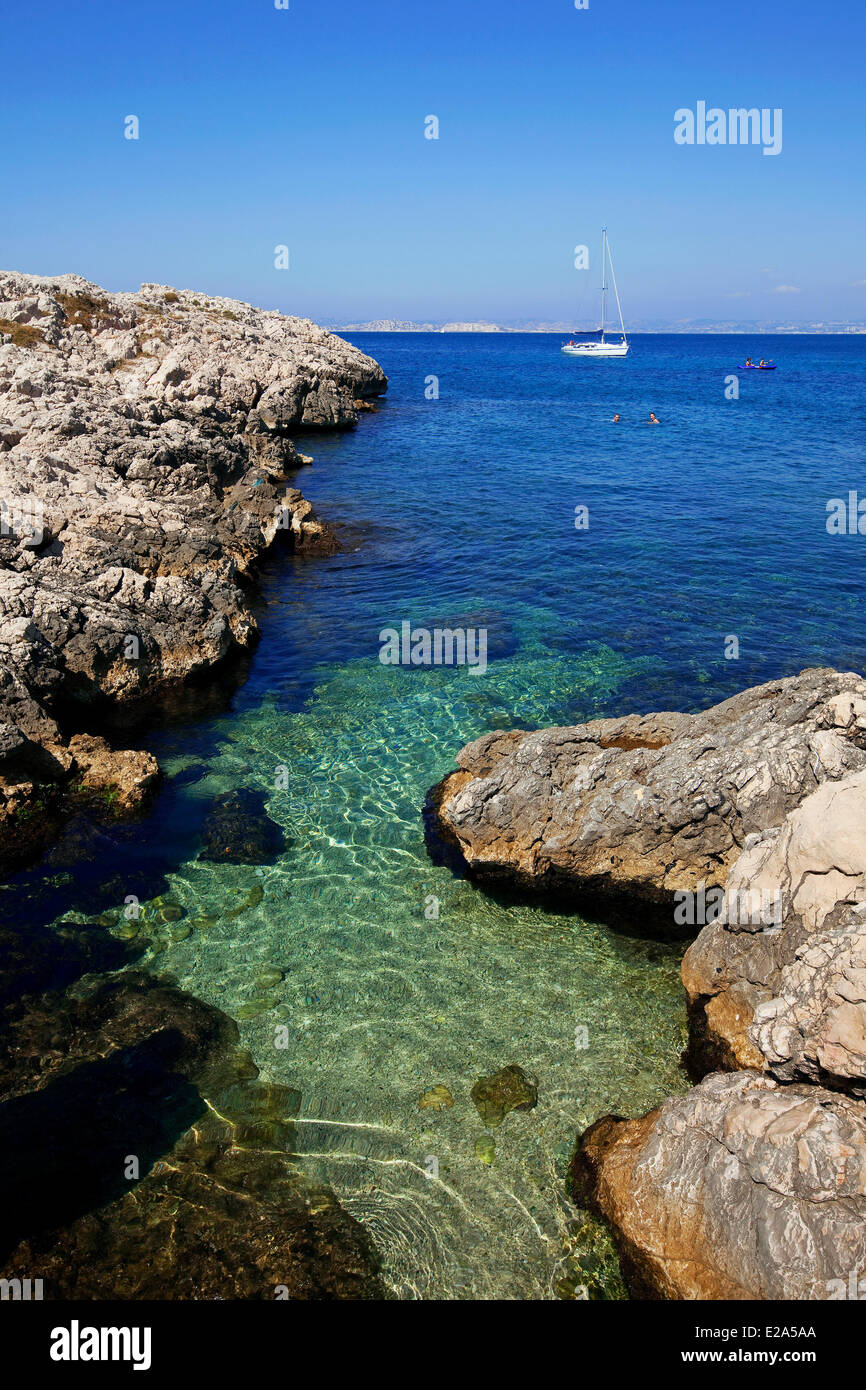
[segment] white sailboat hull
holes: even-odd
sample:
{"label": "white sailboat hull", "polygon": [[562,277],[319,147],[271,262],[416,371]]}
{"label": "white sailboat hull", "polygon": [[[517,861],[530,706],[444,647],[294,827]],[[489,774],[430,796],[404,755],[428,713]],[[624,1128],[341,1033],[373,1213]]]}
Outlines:
{"label": "white sailboat hull", "polygon": [[617,344],[593,342],[567,344],[562,347],[562,352],[567,355],[594,358],[624,358],[628,353],[630,344],[626,343]]}

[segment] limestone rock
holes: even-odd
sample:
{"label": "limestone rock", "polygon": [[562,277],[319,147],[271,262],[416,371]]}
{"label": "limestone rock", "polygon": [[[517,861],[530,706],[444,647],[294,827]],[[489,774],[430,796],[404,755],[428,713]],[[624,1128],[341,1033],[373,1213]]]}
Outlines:
{"label": "limestone rock", "polygon": [[156,759],[144,751],[112,749],[100,736],[76,735],[70,739],[68,747],[74,761],[73,774],[76,780],[73,786],[89,800],[93,795],[101,794],[107,806],[120,815],[128,815],[142,806],[154,791],[159,778],[159,769]]}
{"label": "limestone rock", "polygon": [[815,787],[866,767],[866,737],[855,712],[866,699],[866,681],[858,675],[815,669],[749,690],[699,714],[659,714],[600,720],[573,727],[491,733],[466,746],[457,756],[458,768],[431,792],[431,816],[436,829],[478,879],[503,880],[527,889],[564,891],[573,897],[622,895],[669,907],[676,890],[694,891],[701,882],[723,885],[748,836],[778,825]]}
{"label": "limestone rock", "polygon": [[768,1077],[742,1072],[712,1075],[686,1096],[672,1098],[639,1121],[605,1117],[585,1131],[572,1166],[573,1196],[611,1224],[623,1271],[633,1297],[672,1299],[833,1299],[866,1267],[866,1106],[843,1095],[807,1084],[783,1086]]}
{"label": "limestone rock", "polygon": [[776,997],[757,1005],[749,1033],[771,1073],[785,1080],[801,1077],[844,1087],[851,1093],[866,1098],[866,903],[846,912],[836,925],[807,939],[779,972]]}
{"label": "limestone rock", "polygon": [[[758,1066],[785,1080],[805,1078],[866,1093],[866,774],[861,771],[818,787],[776,828],[745,850],[729,873],[725,906],[719,920],[706,926],[686,953],[682,969],[692,1021],[691,1066],[697,1074],[717,1064]],[[737,910],[745,901],[757,905],[775,896],[779,912],[766,922]]]}
{"label": "limestone rock", "polygon": [[49,752],[53,765],[39,768],[13,732],[0,746],[0,868],[14,857],[9,835],[25,815],[34,822],[44,799],[39,785],[73,772],[62,728],[77,707],[133,700],[207,670],[254,640],[257,628],[239,583],[268,547],[281,538],[301,553],[332,552],[339,542],[289,478],[310,459],[295,450],[291,434],[300,430],[351,426],[363,405],[387,388],[386,378],[371,358],[312,323],[223,298],[147,284],[137,293],[111,294],[75,275],[42,277],[0,272],[0,722]]}

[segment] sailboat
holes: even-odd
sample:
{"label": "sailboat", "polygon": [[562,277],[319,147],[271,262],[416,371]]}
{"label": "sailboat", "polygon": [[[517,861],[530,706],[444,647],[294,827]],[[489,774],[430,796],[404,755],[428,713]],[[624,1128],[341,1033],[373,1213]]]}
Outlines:
{"label": "sailboat", "polygon": [[[625,357],[629,350],[615,277],[609,242],[607,238],[606,228],[602,230],[602,285],[601,332],[599,341],[567,342],[561,349],[564,354],[592,358]],[[606,277],[607,261],[610,262],[610,272],[620,320],[621,342],[605,341]]]}

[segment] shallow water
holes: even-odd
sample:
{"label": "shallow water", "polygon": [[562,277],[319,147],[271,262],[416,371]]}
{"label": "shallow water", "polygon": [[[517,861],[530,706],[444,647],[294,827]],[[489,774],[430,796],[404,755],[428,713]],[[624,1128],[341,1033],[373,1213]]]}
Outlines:
{"label": "shallow water", "polygon": [[[541,1297],[548,1295],[570,1242],[563,1176],[577,1128],[608,1110],[644,1110],[681,1082],[677,1069],[683,1011],[675,949],[623,938],[575,917],[558,917],[539,908],[498,905],[426,858],[419,808],[448,755],[486,721],[477,704],[481,677],[451,672],[406,672],[359,660],[319,672],[315,691],[300,711],[286,711],[270,699],[219,729],[219,751],[179,805],[241,783],[272,790],[280,766],[288,769],[288,786],[270,795],[269,810],[293,842],[276,865],[263,870],[192,862],[170,878],[173,896],[195,920],[202,912],[215,920],[157,958],[189,989],[237,1016],[262,1004],[268,1011],[242,1023],[243,1036],[267,1078],[296,1087],[304,1097],[298,1129],[308,1164],[373,1231],[396,1289],[408,1296]],[[538,1077],[537,1109],[508,1116],[496,1134],[493,1165],[480,1161],[475,1143],[489,1137],[468,1092],[477,1078],[513,1061]],[[523,659],[499,664],[484,685],[484,701],[532,709],[531,689],[561,683],[569,698],[588,681],[581,662]],[[435,1085],[448,1086],[455,1104],[439,1112],[418,1108],[419,1097]],[[270,969],[283,973],[276,986],[254,983]],[[225,912],[259,895],[263,897],[232,918]]]}
{"label": "shallow water", "polygon": [[[301,1159],[373,1233],[393,1289],[406,1298],[552,1298],[584,1283],[593,1296],[622,1296],[609,1246],[566,1200],[564,1177],[577,1130],[609,1110],[637,1115],[686,1084],[677,1064],[685,1030],[678,948],[536,906],[495,900],[428,859],[420,807],[463,743],[491,728],[531,727],[638,709],[697,708],[753,683],[821,663],[865,668],[858,614],[866,537],[828,536],[825,501],[857,487],[866,344],[864,339],[760,339],[760,352],[781,362],[775,375],[741,374],[739,401],[724,399],[725,376],[755,345],[722,338],[641,338],[626,363],[582,363],[562,357],[550,336],[358,335],[393,379],[388,402],[353,433],[309,441],[316,462],[297,481],[324,516],[346,523],[346,551],[330,559],[271,561],[262,580],[262,643],[230,711],[148,736],[169,777],[155,816],[117,839],[110,854],[65,878],[36,870],[16,884],[57,914],[99,889],[101,907],[154,893],[148,876],[157,870],[185,916],[151,933],[147,961],[234,1016],[265,1078],[291,1085],[303,1096],[297,1127]],[[262,790],[288,844],[274,865],[235,867],[196,860],[208,800],[233,787]],[[487,627],[491,650],[487,673],[383,666],[378,659],[380,629],[402,622]],[[468,1093],[477,1077],[514,1062],[538,1078],[538,1105],[487,1131]],[[436,1112],[417,1103],[435,1085],[447,1086],[455,1103]],[[589,530],[574,529],[575,506],[589,506]],[[740,659],[725,660],[726,636],[740,639]],[[424,399],[430,375],[439,377],[439,400]],[[658,430],[639,423],[652,408],[663,420]]]}

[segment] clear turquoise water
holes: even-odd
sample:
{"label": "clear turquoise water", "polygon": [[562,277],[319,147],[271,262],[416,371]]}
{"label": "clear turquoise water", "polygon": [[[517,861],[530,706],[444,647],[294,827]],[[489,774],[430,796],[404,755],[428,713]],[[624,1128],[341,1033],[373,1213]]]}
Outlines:
{"label": "clear turquoise water", "polygon": [[[392,378],[389,399],[353,433],[304,441],[316,464],[297,480],[323,516],[346,523],[344,553],[329,559],[271,561],[261,584],[262,643],[230,710],[148,735],[169,776],[156,812],[141,826],[102,833],[88,866],[31,871],[9,886],[34,912],[83,916],[159,889],[185,912],[181,921],[141,929],[148,963],[234,1016],[264,1076],[300,1090],[299,1160],[371,1228],[393,1287],[404,1298],[555,1298],[564,1276],[609,1297],[619,1293],[612,1259],[567,1201],[563,1179],[576,1132],[605,1111],[639,1114],[686,1084],[677,1067],[685,1022],[677,948],[536,906],[494,900],[427,859],[420,812],[427,789],[452,767],[459,746],[492,727],[530,727],[649,708],[696,708],[751,684],[813,664],[866,668],[859,618],[865,538],[827,535],[825,503],[861,482],[866,339],[638,338],[627,362],[585,363],[561,357],[551,336],[358,335]],[[262,790],[289,843],[276,864],[258,867],[197,862],[202,819],[211,796],[234,787]],[[378,660],[378,632],[405,619],[429,625],[485,623],[492,656],[486,675],[384,666]],[[538,1077],[539,1105],[487,1132],[468,1094],[477,1077],[515,1061]],[[781,363],[774,375],[740,374],[740,400],[724,399],[725,376],[754,351]],[[455,1102],[441,1111],[418,1108],[422,1092],[444,1084]],[[739,635],[741,659],[725,661],[726,635]],[[576,505],[590,507],[589,531],[574,529]],[[425,400],[425,378],[439,376],[440,399]],[[653,408],[662,427],[640,423]]]}

